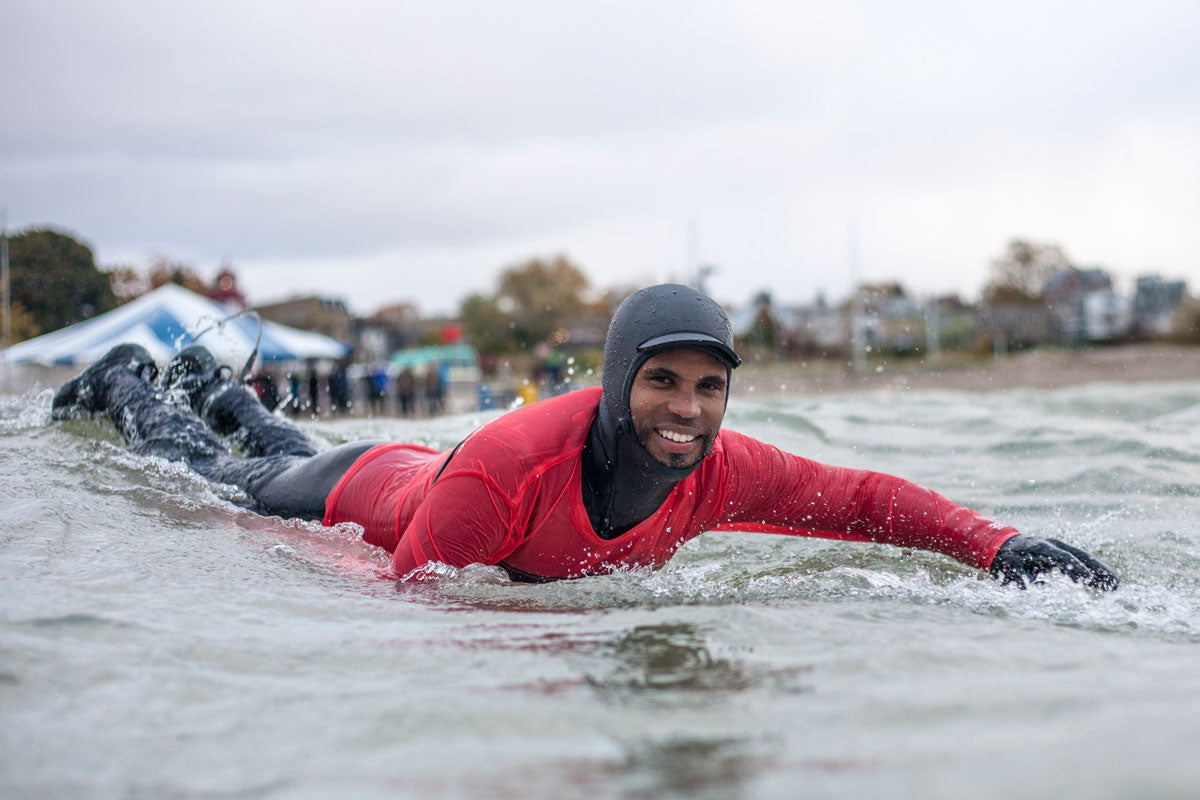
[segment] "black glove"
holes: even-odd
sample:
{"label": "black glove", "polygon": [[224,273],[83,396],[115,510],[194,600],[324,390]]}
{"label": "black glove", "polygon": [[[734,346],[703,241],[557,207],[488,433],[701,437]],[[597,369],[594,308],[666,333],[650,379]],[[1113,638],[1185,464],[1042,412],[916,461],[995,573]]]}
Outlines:
{"label": "black glove", "polygon": [[1040,574],[1053,570],[1058,570],[1077,582],[1106,591],[1116,589],[1119,583],[1117,576],[1109,567],[1087,553],[1057,539],[1018,535],[1005,542],[997,552],[990,567],[990,572],[1004,584],[1015,582],[1024,590],[1027,581],[1033,583]]}

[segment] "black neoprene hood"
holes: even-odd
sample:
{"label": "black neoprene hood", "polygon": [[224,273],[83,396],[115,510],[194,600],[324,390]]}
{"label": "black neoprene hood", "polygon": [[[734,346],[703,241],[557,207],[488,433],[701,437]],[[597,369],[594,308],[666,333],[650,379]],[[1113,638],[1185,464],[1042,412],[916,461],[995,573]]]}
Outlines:
{"label": "black neoprene hood", "polygon": [[583,500],[594,529],[603,538],[613,538],[645,519],[659,507],[676,483],[691,474],[700,464],[677,468],[658,462],[637,439],[631,416],[630,393],[634,379],[642,364],[657,352],[680,348],[695,348],[711,354],[732,371],[741,361],[734,351],[731,325],[722,307],[700,291],[683,285],[667,284],[644,288],[626,298],[614,314],[606,339],[602,397],[597,418],[590,429],[582,460]]}

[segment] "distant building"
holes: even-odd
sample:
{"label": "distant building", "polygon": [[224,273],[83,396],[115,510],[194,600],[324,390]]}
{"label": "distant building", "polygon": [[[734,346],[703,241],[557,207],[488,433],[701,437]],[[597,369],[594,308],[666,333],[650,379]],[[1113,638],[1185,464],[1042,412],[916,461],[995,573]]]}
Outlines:
{"label": "distant building", "polygon": [[850,315],[846,309],[828,306],[821,296],[814,305],[766,305],[759,301],[744,306],[730,315],[731,325],[739,347],[750,349],[752,340],[762,337],[763,313],[768,313],[773,324],[776,354],[788,357],[842,357],[848,352]]}
{"label": "distant building", "polygon": [[1098,290],[1084,296],[1084,311],[1086,338],[1092,342],[1112,341],[1125,337],[1129,333],[1132,321],[1132,304],[1129,298],[1117,295],[1112,290]]}
{"label": "distant building", "polygon": [[875,348],[898,353],[908,353],[924,347],[926,342],[926,325],[925,314],[921,306],[904,293],[882,299],[874,310],[868,313],[868,321],[874,320],[875,325],[868,324],[867,343]]}
{"label": "distant building", "polygon": [[1142,336],[1158,336],[1168,334],[1171,330],[1173,316],[1177,308],[1187,295],[1186,281],[1164,281],[1159,275],[1145,275],[1137,278],[1135,284],[1135,292],[1132,304],[1132,327],[1134,334]]}
{"label": "distant building", "polygon": [[[864,344],[875,350],[899,354],[932,351],[936,352],[940,347],[963,348],[970,346],[977,336],[980,323],[978,310],[952,295],[920,303],[910,297],[897,283],[862,286],[858,297],[862,310],[860,324]],[[787,357],[847,357],[851,349],[854,299],[830,306],[820,294],[814,304],[767,306],[778,330],[777,354]],[[731,324],[739,344],[753,341],[756,327],[761,329],[764,306],[761,299],[731,313]],[[1048,314],[1042,310],[1038,335],[1046,335]]]}
{"label": "distant building", "polygon": [[926,307],[927,323],[937,335],[935,347],[951,349],[964,349],[970,347],[978,338],[981,321],[979,310],[974,306],[962,301],[958,295],[946,295],[935,299]]}
{"label": "distant building", "polygon": [[[1080,269],[1073,266],[1057,269],[1047,280],[1043,290],[1043,296],[1046,307],[1051,311],[1057,322],[1061,340],[1066,344],[1082,344],[1088,337],[1087,297],[1098,292],[1112,294],[1112,278],[1103,270],[1098,268]],[[1093,304],[1098,308],[1098,301]]]}
{"label": "distant building", "polygon": [[425,335],[423,324],[417,306],[410,302],[402,302],[382,307],[370,317],[360,322],[359,335],[364,342],[369,341],[369,350],[373,353],[377,351],[380,357],[387,358],[393,351],[414,347],[421,343]]}
{"label": "distant building", "polygon": [[1008,303],[997,305],[984,306],[980,313],[982,327],[992,341],[997,354],[1013,349],[1021,349],[1053,341],[1059,329],[1059,324],[1054,314],[1044,305],[1024,303]]}
{"label": "distant building", "polygon": [[353,319],[342,300],[315,296],[308,296],[271,304],[263,305],[256,308],[263,318],[289,326],[324,334],[345,342],[352,342],[354,330]]}
{"label": "distant building", "polygon": [[850,344],[850,314],[844,309],[828,306],[821,300],[816,305],[796,307],[793,326],[801,349],[823,355],[843,355],[848,352]]}

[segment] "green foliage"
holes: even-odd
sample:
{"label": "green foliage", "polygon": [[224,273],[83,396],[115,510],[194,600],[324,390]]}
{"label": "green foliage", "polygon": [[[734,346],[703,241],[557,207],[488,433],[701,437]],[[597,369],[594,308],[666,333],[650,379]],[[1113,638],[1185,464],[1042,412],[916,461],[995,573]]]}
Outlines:
{"label": "green foliage", "polygon": [[529,350],[542,343],[554,346],[566,341],[563,334],[584,315],[597,312],[597,308],[586,300],[591,285],[583,272],[564,257],[560,256],[548,261],[535,258],[508,268],[501,274],[496,293],[490,296],[474,294],[463,300],[460,309],[460,317],[467,338],[481,353],[500,354]]}
{"label": "green foliage", "polygon": [[978,321],[974,316],[966,315],[953,315],[942,318],[939,334],[940,346],[945,349],[966,349],[974,343],[977,338]]}
{"label": "green foliage", "polygon": [[91,249],[71,236],[51,229],[29,229],[9,238],[11,292],[13,300],[27,312],[38,332],[43,333],[59,329],[115,308],[116,300],[107,275],[97,268]]}
{"label": "green foliage", "polygon": [[1014,239],[1009,242],[1004,255],[991,263],[992,278],[984,288],[983,297],[988,305],[1039,304],[1046,281],[1055,270],[1069,266],[1071,262],[1058,244],[1041,244],[1022,239]]}
{"label": "green foliage", "polygon": [[518,348],[513,332],[513,323],[509,315],[503,312],[494,296],[485,296],[481,294],[472,294],[462,301],[460,307],[460,318],[466,338],[482,353],[495,355],[515,352]]}

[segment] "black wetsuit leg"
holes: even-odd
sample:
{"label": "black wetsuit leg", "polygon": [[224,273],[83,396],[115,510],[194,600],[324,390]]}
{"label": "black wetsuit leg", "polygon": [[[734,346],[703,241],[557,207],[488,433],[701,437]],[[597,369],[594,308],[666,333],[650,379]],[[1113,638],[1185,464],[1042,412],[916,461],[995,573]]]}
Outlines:
{"label": "black wetsuit leg", "polygon": [[[338,481],[361,455],[381,442],[376,441],[346,443],[309,457],[284,456],[280,457],[263,457],[241,460],[247,471],[246,482],[237,484],[255,499],[261,511],[268,514],[309,519],[320,519],[324,517],[326,499]],[[256,465],[263,462],[271,462],[266,470],[255,469]]]}
{"label": "black wetsuit leg", "polygon": [[301,430],[290,420],[276,416],[264,406],[250,388],[241,383],[226,380],[214,384],[204,394],[197,407],[199,414],[218,434],[231,436],[242,453],[248,457],[279,455],[316,455],[316,449]]}
{"label": "black wetsuit leg", "polygon": [[259,455],[241,459],[230,453],[210,428],[188,409],[165,402],[152,386],[131,372],[114,370],[106,376],[107,411],[135,453],[183,462],[210,481],[237,486],[254,500],[257,512],[312,519],[323,518],[325,500],[337,481],[360,455],[379,442],[353,442],[317,454],[299,429],[268,414],[272,423],[262,430],[245,434]]}

